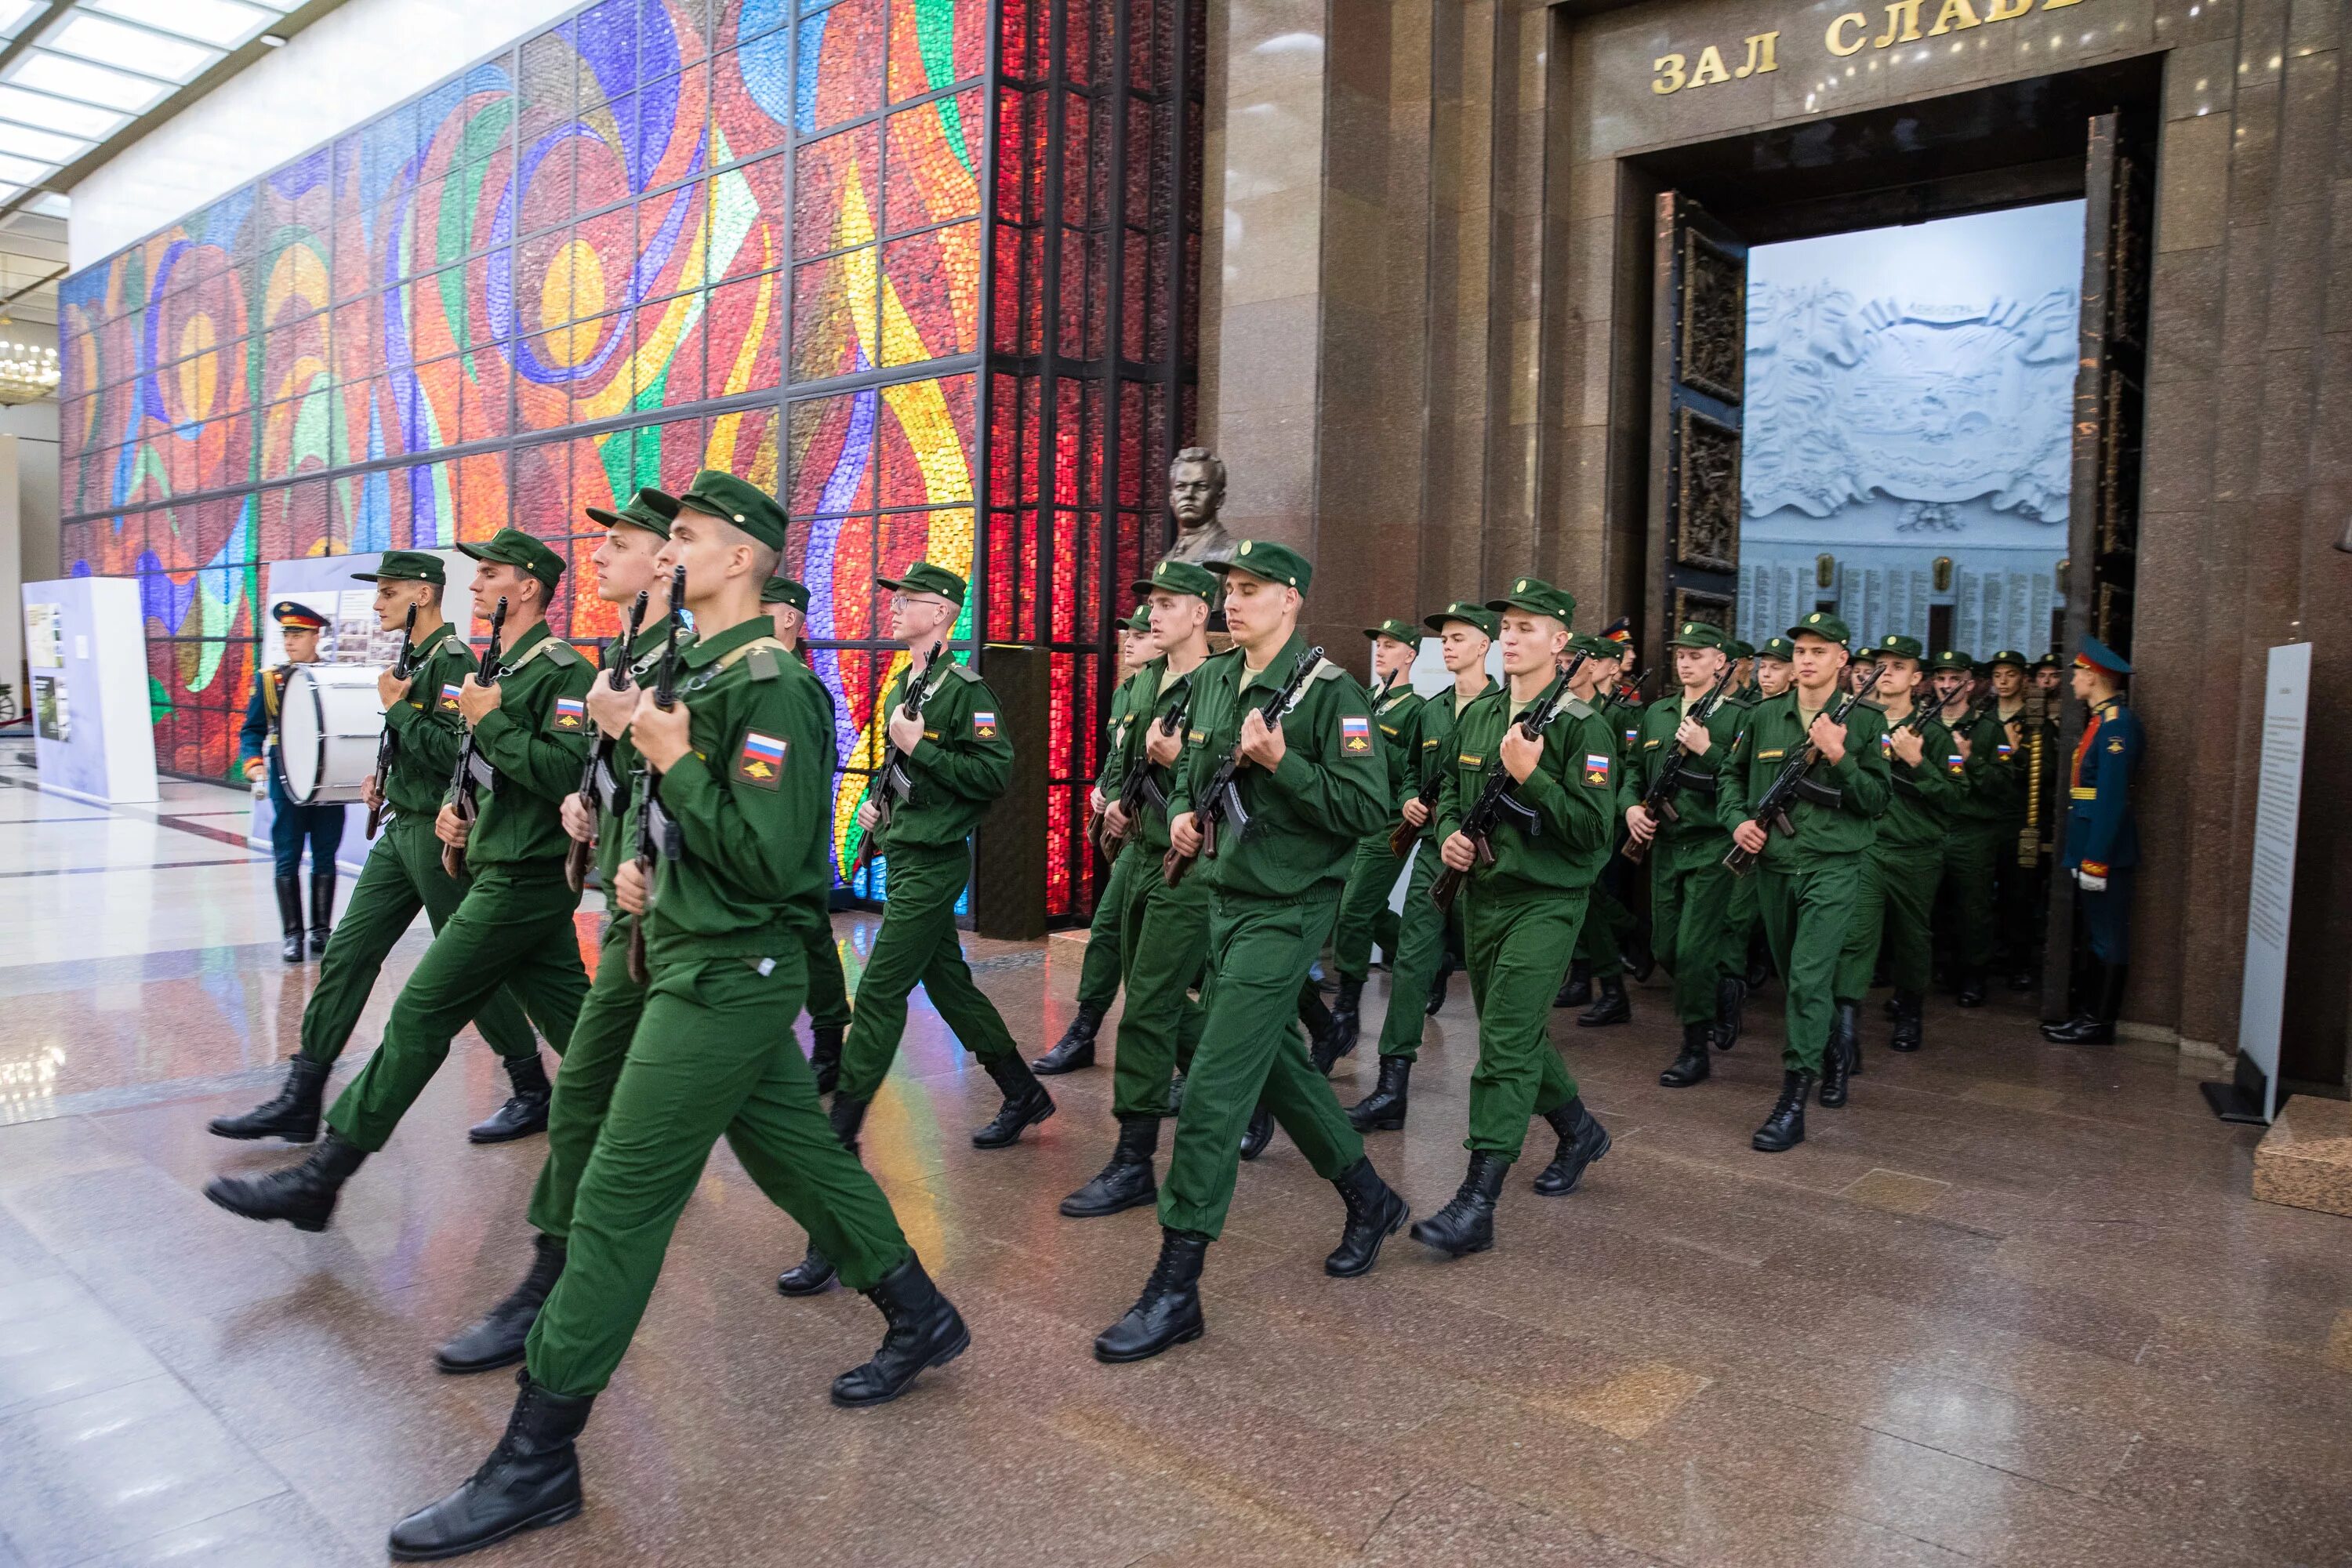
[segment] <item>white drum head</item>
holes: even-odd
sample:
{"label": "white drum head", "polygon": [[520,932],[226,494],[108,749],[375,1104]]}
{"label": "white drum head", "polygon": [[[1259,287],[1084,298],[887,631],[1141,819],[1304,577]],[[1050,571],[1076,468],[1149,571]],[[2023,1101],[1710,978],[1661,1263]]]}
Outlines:
{"label": "white drum head", "polygon": [[383,727],[376,689],[377,668],[353,665],[301,665],[290,671],[282,697],[278,730],[288,795],[299,805],[358,802],[373,773],[377,744]]}

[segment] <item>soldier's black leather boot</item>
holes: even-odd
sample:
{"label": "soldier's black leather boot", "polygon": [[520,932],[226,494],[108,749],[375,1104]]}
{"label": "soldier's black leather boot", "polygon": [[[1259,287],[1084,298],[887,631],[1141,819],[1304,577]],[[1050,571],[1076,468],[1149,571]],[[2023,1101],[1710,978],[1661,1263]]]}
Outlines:
{"label": "soldier's black leather boot", "polygon": [[1710,1076],[1713,1026],[1702,1023],[1685,1023],[1683,1026],[1683,1042],[1679,1054],[1660,1075],[1658,1081],[1663,1087],[1675,1088],[1691,1087],[1704,1081]]}
{"label": "soldier's black leather boot", "polygon": [[1096,1065],[1097,1038],[1103,1016],[1101,1010],[1082,1004],[1059,1040],[1050,1049],[1031,1063],[1032,1069],[1040,1076],[1060,1075]]}
{"label": "soldier's black leather boot", "polygon": [[1923,1045],[1924,998],[1920,993],[1898,991],[1894,996],[1895,1022],[1889,1039],[1890,1049],[1899,1052],[1916,1052]]}
{"label": "soldier's black leather boot", "polygon": [[1067,1217],[1100,1217],[1153,1202],[1158,1193],[1152,1164],[1159,1139],[1160,1119],[1150,1115],[1133,1115],[1120,1118],[1119,1136],[1109,1162],[1094,1178],[1062,1201],[1058,1211]]}
{"label": "soldier's black leather boot", "polygon": [[[835,1268],[812,1240],[799,1264],[782,1272],[776,1281],[778,1292],[789,1297],[810,1295],[824,1290],[835,1278]],[[869,1102],[836,1094],[828,1107],[828,1121],[838,1141],[855,1156],[858,1152],[858,1135]]]}
{"label": "soldier's black leather boot", "polygon": [[1334,1016],[1323,1000],[1312,978],[1302,984],[1297,1002],[1297,1016],[1305,1033],[1311,1058],[1319,1071],[1328,1076],[1333,1057],[1327,1055],[1328,1041],[1334,1026]]}
{"label": "soldier's black leather boot", "polygon": [[1336,1278],[1353,1278],[1370,1271],[1387,1237],[1404,1226],[1410,1215],[1409,1205],[1379,1176],[1368,1156],[1360,1159],[1333,1183],[1344,1201],[1347,1217],[1339,1244],[1325,1259],[1326,1273]]}
{"label": "soldier's black leather boot", "polygon": [[1603,1026],[1631,1022],[1633,1014],[1622,975],[1602,976],[1598,982],[1599,993],[1592,1004],[1576,1017],[1577,1026],[1584,1027]]}
{"label": "soldier's black leather boot", "polygon": [[1261,1104],[1255,1108],[1245,1128],[1239,1147],[1239,1158],[1244,1161],[1255,1161],[1271,1142],[1276,1124],[1270,1111]]}
{"label": "soldier's black leather boot", "polygon": [[394,1561],[438,1561],[473,1552],[525,1531],[561,1523],[579,1515],[583,1494],[574,1441],[588,1419],[594,1395],[562,1396],[536,1384],[524,1373],[518,1376],[520,1389],[503,1437],[479,1468],[457,1490],[402,1520],[390,1533],[387,1551]]}
{"label": "soldier's black leather boot", "polygon": [[309,936],[309,952],[313,957],[323,953],[328,944],[332,924],[333,901],[337,882],[337,871],[331,862],[323,870],[314,868],[310,881],[310,920]]}
{"label": "soldier's black leather boot", "polygon": [[1718,981],[1717,992],[1717,1016],[1710,1040],[1715,1050],[1727,1052],[1734,1048],[1741,1033],[1747,986],[1741,977],[1727,975]]}
{"label": "soldier's black leather boot", "polygon": [[324,1089],[331,1068],[299,1055],[289,1060],[286,1079],[277,1096],[242,1115],[212,1119],[207,1127],[213,1134],[231,1139],[250,1140],[275,1137],[289,1143],[305,1144],[314,1142],[318,1133]]}
{"label": "soldier's black leather boot", "polygon": [[1592,986],[1590,963],[1580,958],[1571,963],[1567,977],[1554,1000],[1554,1008],[1582,1007],[1592,1002]]}
{"label": "soldier's black leather boot", "polygon": [[1339,979],[1337,996],[1329,1013],[1330,1021],[1313,1053],[1317,1067],[1327,1076],[1335,1061],[1353,1052],[1360,1034],[1360,1004],[1365,977],[1341,974]]}
{"label": "soldier's black leather boot", "polygon": [[1453,1199],[1433,1215],[1412,1226],[1413,1238],[1456,1258],[1491,1248],[1494,1242],[1494,1214],[1500,1189],[1510,1163],[1493,1153],[1473,1152],[1465,1176]]}
{"label": "soldier's black leather boot", "polygon": [[281,960],[289,963],[301,962],[304,956],[305,927],[299,874],[277,875],[275,881],[277,897],[281,919]]}
{"label": "soldier's black leather boot", "polygon": [[1024,1129],[1049,1118],[1055,1112],[1056,1105],[1023,1060],[1014,1055],[986,1064],[986,1071],[1005,1097],[995,1117],[971,1135],[974,1148],[999,1149],[1016,1143]]}
{"label": "soldier's black leather boot", "polygon": [[541,1233],[535,1237],[533,1260],[522,1281],[481,1319],[439,1347],[435,1357],[436,1366],[446,1373],[465,1374],[492,1370],[520,1362],[524,1356],[527,1338],[541,1309],[562,1272],[566,1256],[565,1241]]}
{"label": "soldier's black leather boot", "polygon": [[513,1092],[497,1112],[468,1129],[468,1142],[478,1144],[505,1142],[546,1131],[552,1088],[536,1049],[528,1056],[503,1059]]}
{"label": "soldier's black leather boot", "polygon": [[2076,1016],[2060,1025],[2043,1025],[2042,1033],[2053,1043],[2082,1044],[2113,1044],[2128,967],[2093,959],[2094,972],[2086,983],[2086,1005]]}
{"label": "soldier's black leather boot", "polygon": [[840,1026],[813,1027],[813,1042],[810,1063],[816,1091],[821,1096],[833,1093],[837,1085],[845,1032]]}
{"label": "soldier's black leather boot", "polygon": [[971,1335],[959,1312],[940,1292],[912,1255],[866,1294],[882,1311],[888,1326],[883,1342],[869,1361],[835,1379],[830,1394],[835,1405],[853,1408],[889,1402],[903,1394],[923,1370],[950,1363],[969,1347]]}
{"label": "soldier's black leather boot", "polygon": [[1578,1187],[1587,1168],[1607,1153],[1612,1146],[1611,1137],[1577,1097],[1544,1115],[1559,1140],[1554,1158],[1533,1181],[1533,1190],[1541,1196],[1566,1195]]}
{"label": "soldier's black leather boot", "polygon": [[248,1218],[264,1221],[283,1219],[303,1231],[322,1231],[331,1220],[341,1187],[368,1155],[330,1130],[313,1152],[299,1165],[253,1176],[213,1178],[204,1188],[205,1195],[218,1206]]}
{"label": "soldier's black leather boot", "polygon": [[1209,1239],[1205,1234],[1163,1227],[1161,1251],[1140,1297],[1120,1320],[1095,1338],[1095,1358],[1108,1364],[1147,1360],[1176,1345],[1199,1339],[1205,1331],[1198,1288]]}
{"label": "soldier's black leather boot", "polygon": [[1402,1131],[1407,1116],[1412,1058],[1384,1056],[1380,1058],[1376,1086],[1370,1094],[1348,1110],[1349,1121],[1359,1131]]}
{"label": "soldier's black leather boot", "polygon": [[1832,1026],[1823,1051],[1823,1068],[1819,1084],[1819,1101],[1825,1108],[1841,1108],[1848,1102],[1851,1078],[1859,1052],[1857,1005],[1852,1003],[1839,1002],[1835,1005]]}
{"label": "soldier's black leather boot", "polygon": [[1751,1139],[1751,1147],[1759,1152],[1785,1152],[1804,1140],[1804,1109],[1815,1085],[1815,1075],[1800,1070],[1785,1070],[1783,1089],[1770,1114]]}
{"label": "soldier's black leather boot", "polygon": [[1958,990],[1956,999],[1959,1006],[1972,1008],[1983,1005],[1986,999],[1987,984],[1986,970],[1980,965],[1971,965],[1964,970]]}

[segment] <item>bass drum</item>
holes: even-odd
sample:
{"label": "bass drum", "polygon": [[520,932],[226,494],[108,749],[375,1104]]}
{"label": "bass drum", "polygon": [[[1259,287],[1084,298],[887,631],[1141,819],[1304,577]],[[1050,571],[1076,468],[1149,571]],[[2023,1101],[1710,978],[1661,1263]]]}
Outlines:
{"label": "bass drum", "polygon": [[380,736],[384,727],[377,689],[378,668],[371,666],[307,664],[294,667],[285,685],[279,717],[279,742],[288,795],[297,805],[358,803],[374,773]]}

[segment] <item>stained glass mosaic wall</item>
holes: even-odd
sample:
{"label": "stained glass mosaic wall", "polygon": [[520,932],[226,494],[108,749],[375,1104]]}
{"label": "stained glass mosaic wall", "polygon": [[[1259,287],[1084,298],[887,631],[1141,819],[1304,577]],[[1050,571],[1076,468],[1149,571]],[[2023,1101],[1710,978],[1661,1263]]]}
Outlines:
{"label": "stained glass mosaic wall", "polygon": [[[893,659],[873,578],[922,556],[968,574],[976,592],[959,635],[1050,644],[1056,652],[1055,913],[1083,911],[1092,884],[1066,798],[1095,763],[1099,663],[1157,502],[1158,460],[1112,464],[1120,441],[1165,452],[1178,359],[1107,353],[1103,317],[1124,277],[1104,236],[1124,211],[1179,213],[1172,121],[1133,140],[1139,174],[1112,174],[1127,146],[1106,130],[1063,136],[1034,105],[1110,98],[1131,10],[1137,104],[1167,99],[1182,16],[1150,0],[1073,0],[1063,53],[1043,1],[604,0],[68,280],[61,291],[63,555],[73,573],[136,575],[146,605],[160,765],[185,775],[226,777],[251,672],[262,562],[482,539],[511,521],[572,559],[554,627],[584,645],[615,632],[585,564],[600,533],[582,515],[650,483],[678,490],[700,467],[729,468],[783,498],[794,521],[785,567],[810,584],[813,658],[840,700],[836,852],[855,854],[854,805],[879,748],[870,715]],[[1055,455],[1052,501],[1031,480],[990,511],[1008,555],[1000,568],[976,529],[985,500],[980,430],[1007,421],[991,463],[1042,438]],[[1077,254],[1064,276],[1037,265],[1044,209],[1019,191],[1077,190]],[[1143,375],[1131,437],[1099,389]],[[1040,394],[1095,410],[1061,425],[1038,410]],[[1134,285],[1176,300],[1181,247],[1170,272]],[[1167,303],[1137,328],[1170,343]],[[1146,239],[1127,267],[1169,266]],[[992,20],[1008,64],[991,79]],[[1014,322],[983,342],[992,310]],[[1046,315],[1066,330],[1039,352]],[[1073,164],[1041,183],[1046,155]]]}

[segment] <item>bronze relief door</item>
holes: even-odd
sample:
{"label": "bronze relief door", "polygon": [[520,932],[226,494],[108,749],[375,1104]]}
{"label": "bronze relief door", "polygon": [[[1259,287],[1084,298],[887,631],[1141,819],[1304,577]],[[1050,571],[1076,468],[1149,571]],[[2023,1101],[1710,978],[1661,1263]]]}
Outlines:
{"label": "bronze relief door", "polygon": [[1654,640],[1663,640],[1664,628],[1689,618],[1709,621],[1730,632],[1736,625],[1741,503],[1740,478],[1748,246],[1682,192],[1667,190],[1655,198],[1650,535],[1654,559],[1664,563],[1664,574],[1653,574],[1647,619]]}

